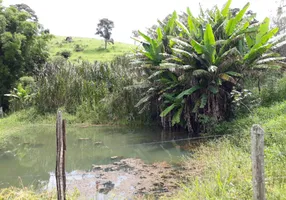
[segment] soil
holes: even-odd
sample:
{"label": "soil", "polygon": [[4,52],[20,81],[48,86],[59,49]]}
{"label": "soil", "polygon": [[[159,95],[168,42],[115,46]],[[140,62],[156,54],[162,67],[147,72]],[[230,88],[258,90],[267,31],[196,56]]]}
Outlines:
{"label": "soil", "polygon": [[167,196],[172,195],[175,191],[179,189],[178,184],[182,183],[186,183],[188,178],[191,173],[192,169],[182,165],[174,167],[165,162],[149,164],[145,164],[142,160],[130,158],[128,159],[121,159],[118,157],[112,157],[116,160],[113,164],[107,165],[93,165],[90,172],[77,171],[77,176],[82,178],[75,178],[71,179],[67,178],[67,190],[71,191],[75,188],[77,188],[81,194],[80,199],[131,199],[143,197],[145,195],[150,195],[157,197],[164,195]]}

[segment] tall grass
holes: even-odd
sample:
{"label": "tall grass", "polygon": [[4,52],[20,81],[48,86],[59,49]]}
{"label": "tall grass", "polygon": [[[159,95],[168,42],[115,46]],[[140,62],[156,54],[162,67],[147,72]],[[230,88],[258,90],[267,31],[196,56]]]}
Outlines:
{"label": "tall grass", "polygon": [[[20,188],[11,187],[9,188],[0,189],[0,199],[3,200],[40,200],[38,199],[45,200],[55,200],[57,199],[57,195],[55,191],[51,192],[49,192],[37,193],[32,190],[29,188],[24,188],[26,187]],[[74,200],[78,199],[79,195],[80,194],[76,191],[75,190],[72,194],[68,194],[67,196],[67,200]]]}
{"label": "tall grass", "polygon": [[265,165],[266,187],[266,193],[267,199],[286,199],[286,172],[285,168],[286,162],[286,101],[276,104],[270,107],[262,107],[255,110],[253,116],[246,116],[233,122],[228,124],[233,136],[227,136],[217,141],[213,141],[199,148],[194,158],[184,161],[193,168],[197,167],[201,168],[201,172],[195,176],[190,177],[190,182],[186,185],[181,185],[182,190],[171,198],[167,199],[192,199],[197,200],[204,199],[252,199],[252,180],[251,163],[250,140],[250,128],[253,123],[257,123],[262,125],[266,132],[265,139]]}
{"label": "tall grass", "polygon": [[37,88],[36,86],[35,93],[34,104],[40,113],[54,112],[59,108],[69,113],[77,116],[78,122],[84,122],[89,121],[93,123],[115,123],[113,122],[128,123],[131,121],[147,121],[149,117],[147,114],[138,116],[138,111],[134,106],[138,101],[144,91],[139,87],[128,87],[137,83],[141,78],[131,65],[130,61],[128,56],[121,56],[108,63],[96,62],[92,64],[88,62],[83,62],[75,64],[62,60],[46,65],[43,69],[39,71],[35,77]]}

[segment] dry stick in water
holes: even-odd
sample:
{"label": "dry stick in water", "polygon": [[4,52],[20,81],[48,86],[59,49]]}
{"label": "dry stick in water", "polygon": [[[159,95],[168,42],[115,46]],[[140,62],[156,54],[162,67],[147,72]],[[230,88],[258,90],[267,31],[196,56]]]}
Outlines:
{"label": "dry stick in water", "polygon": [[60,200],[65,200],[66,198],[66,184],[65,165],[65,161],[66,141],[66,121],[62,119],[62,114],[59,110],[57,115],[56,132],[56,141],[57,147],[56,166],[56,173],[57,193],[57,199]]}
{"label": "dry stick in water", "polygon": [[251,146],[252,162],[252,166],[253,184],[254,200],[265,200],[265,188],[264,167],[264,130],[258,125],[253,125],[251,131]]}

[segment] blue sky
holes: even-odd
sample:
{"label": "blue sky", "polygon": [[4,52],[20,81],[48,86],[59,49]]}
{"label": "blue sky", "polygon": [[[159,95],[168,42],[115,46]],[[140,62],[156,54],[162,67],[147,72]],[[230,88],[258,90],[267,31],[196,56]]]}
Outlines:
{"label": "blue sky", "polygon": [[[130,43],[134,43],[130,38],[132,30],[142,30],[155,24],[157,19],[161,19],[175,10],[179,12],[182,11],[189,7],[194,14],[198,14],[199,2],[202,4],[203,8],[210,8],[217,4],[220,8],[227,0],[200,0],[144,0],[107,0],[109,1],[101,0],[44,0],[3,0],[4,5],[7,6],[11,4],[24,3],[28,5],[35,11],[39,18],[41,24],[43,24],[45,28],[49,28],[51,32],[56,35],[69,36],[94,37],[97,38],[94,34],[96,29],[96,26],[100,18],[108,18],[114,21],[115,27],[112,37],[117,41]],[[252,3],[250,8],[258,13],[258,19],[262,19],[265,17],[270,15],[270,11],[275,9],[275,1],[269,0],[233,0],[232,7],[242,7],[248,2]]]}

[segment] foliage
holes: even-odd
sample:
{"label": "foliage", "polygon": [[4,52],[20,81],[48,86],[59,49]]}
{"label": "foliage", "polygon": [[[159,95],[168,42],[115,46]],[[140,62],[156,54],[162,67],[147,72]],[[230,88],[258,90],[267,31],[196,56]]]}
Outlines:
{"label": "foliage", "polygon": [[136,63],[140,63],[145,70],[149,81],[148,90],[145,97],[138,102],[137,106],[141,106],[152,101],[159,101],[159,105],[161,110],[162,125],[166,128],[172,126],[185,127],[190,133],[197,134],[200,132],[201,125],[198,117],[200,114],[209,116],[217,121],[227,120],[231,117],[233,96],[232,98],[231,93],[235,87],[243,90],[244,75],[258,70],[262,71],[267,69],[275,63],[279,66],[285,66],[285,63],[282,62],[283,58],[271,52],[271,48],[276,46],[279,42],[283,41],[283,37],[272,38],[277,32],[279,28],[269,29],[270,20],[267,17],[261,24],[254,21],[256,15],[252,12],[246,12],[250,4],[246,4],[241,10],[234,11],[230,9],[231,0],[229,0],[221,10],[217,7],[200,13],[199,17],[194,17],[189,8],[183,15],[179,16],[175,12],[167,18],[165,23],[160,22],[155,34],[149,36],[139,31],[140,36],[144,39],[143,43],[143,47],[136,55],[137,60]]}
{"label": "foliage", "polygon": [[47,43],[50,39],[51,35],[44,33],[39,23],[35,20],[31,20],[32,9],[28,11],[28,5],[24,9],[23,5],[9,6],[11,7],[4,8],[0,2],[0,54],[2,55],[0,61],[0,105],[7,109],[8,105],[7,99],[2,96],[10,91],[17,80],[22,76],[27,75],[31,75],[35,68],[40,68],[43,63],[45,63],[48,57],[47,47]]}
{"label": "foliage", "polygon": [[255,108],[253,116],[244,116],[237,120],[227,124],[231,136],[226,136],[215,141],[211,141],[199,147],[192,158],[187,158],[185,162],[188,166],[194,170],[194,176],[190,177],[190,181],[186,184],[182,184],[178,183],[182,190],[172,197],[166,199],[251,199],[253,194],[252,187],[251,158],[250,160],[250,128],[253,123],[261,124],[265,131],[265,166],[266,188],[266,199],[286,199],[285,170],[281,170],[286,163],[285,154],[286,143],[285,130],[286,126],[285,123],[286,113],[285,115],[286,101],[268,107]]}
{"label": "foliage", "polygon": [[74,48],[74,51],[79,52],[83,51],[84,49],[84,47],[82,45],[76,44]]}
{"label": "foliage", "polygon": [[[130,59],[126,56],[122,56],[109,63],[104,63],[96,62],[93,64],[86,62],[76,64],[72,64],[63,60],[59,60],[57,63],[47,63],[44,68],[37,73],[36,80],[37,78],[36,85],[37,85],[35,98],[34,99],[34,104],[41,113],[50,112],[54,112],[60,108],[65,110],[69,113],[77,115],[81,122],[88,121],[95,123],[113,123],[121,121],[128,123],[135,120],[138,112],[134,107],[136,101],[138,101],[141,93],[141,89],[131,88],[126,87],[134,84],[137,78],[140,78],[135,71],[131,71]],[[145,117],[139,117],[140,120]],[[120,102],[120,106],[118,106],[118,102]]]}
{"label": "foliage", "polygon": [[25,108],[29,108],[28,107],[33,105],[33,100],[35,96],[35,89],[36,85],[33,77],[23,76],[25,77],[21,77],[18,82],[17,87],[10,91],[10,94],[6,94],[3,96],[10,97],[9,104],[10,102],[10,111],[13,112],[18,111]]}
{"label": "foliage", "polygon": [[96,32],[95,34],[100,36],[100,37],[104,38],[105,42],[105,50],[107,47],[107,43],[108,41],[112,41],[113,44],[113,39],[111,38],[112,30],[114,27],[114,22],[106,18],[102,18],[104,19],[100,19],[98,24],[97,27]]}
{"label": "foliage", "polygon": [[[57,198],[56,192],[55,191],[51,192],[48,192],[38,193],[34,191],[30,188],[26,188],[18,189],[20,188],[9,187],[11,188],[0,189],[0,199],[11,200],[28,200],[26,199],[32,200],[36,200],[40,199],[45,200],[56,200]],[[79,195],[80,194],[76,191],[75,190],[72,194],[68,194],[67,197],[68,200],[73,200],[78,199]]]}
{"label": "foliage", "polygon": [[72,53],[68,50],[63,50],[62,52],[58,52],[58,55],[60,55],[66,59],[69,59],[67,58],[71,57]]}
{"label": "foliage", "polygon": [[35,21],[33,22],[38,22],[38,18],[34,10],[32,9],[26,4],[20,3],[22,4],[18,4],[12,5],[20,11],[23,12],[27,12],[30,16],[30,20]]}
{"label": "foliage", "polygon": [[268,106],[272,104],[274,102],[280,102],[286,100],[286,95],[285,97],[286,91],[286,78],[284,75],[284,77],[278,80],[276,79],[275,78],[270,80],[266,86],[262,89],[261,96],[261,102],[263,106]]}

